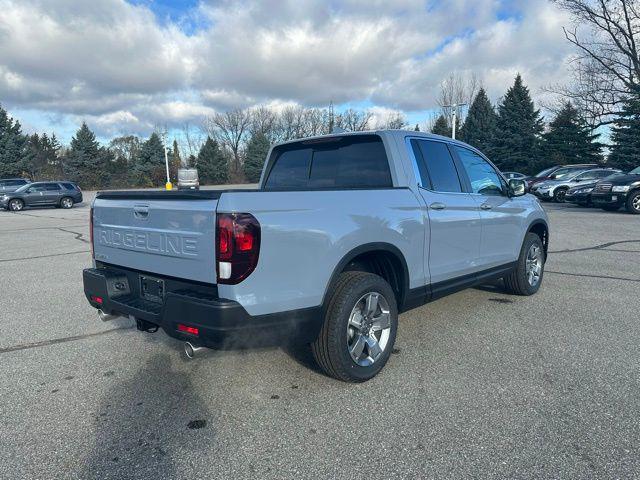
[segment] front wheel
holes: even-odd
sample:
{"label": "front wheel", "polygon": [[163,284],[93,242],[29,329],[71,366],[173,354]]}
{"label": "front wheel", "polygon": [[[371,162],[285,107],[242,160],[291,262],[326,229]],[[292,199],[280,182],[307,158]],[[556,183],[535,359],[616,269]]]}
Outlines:
{"label": "front wheel", "polygon": [[553,200],[558,203],[564,203],[567,190],[568,189],[561,188],[556,189],[556,190],[553,195]]}
{"label": "front wheel", "polygon": [[523,243],[516,267],[513,272],[504,278],[505,287],[509,293],[526,296],[535,294],[538,290],[542,282],[544,272],[545,256],[544,246],[539,236],[533,233],[528,233]]}
{"label": "front wheel", "polygon": [[9,210],[14,212],[23,210],[24,206],[24,202],[22,200],[18,199],[12,199],[9,203]]}
{"label": "front wheel", "polygon": [[312,352],[317,363],[328,376],[347,382],[364,382],[375,376],[385,366],[393,347],[397,331],[398,313],[394,292],[384,279],[371,273],[351,271],[341,274],[329,299],[322,328],[318,337],[312,344]]}
{"label": "front wheel", "polygon": [[629,213],[636,214],[640,214],[640,191],[637,191],[630,194],[627,200],[626,204],[626,208]]}

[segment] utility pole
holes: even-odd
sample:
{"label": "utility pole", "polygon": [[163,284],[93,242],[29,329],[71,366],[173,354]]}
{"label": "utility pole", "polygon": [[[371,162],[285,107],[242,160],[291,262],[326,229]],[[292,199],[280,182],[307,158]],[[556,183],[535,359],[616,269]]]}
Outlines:
{"label": "utility pole", "polygon": [[457,103],[459,104],[444,105],[443,108],[450,108],[451,110],[452,133],[452,138],[456,140],[456,131],[458,112],[458,107],[466,106],[468,104],[464,103]]}
{"label": "utility pole", "polygon": [[172,190],[172,184],[170,180],[169,162],[168,157],[168,153],[166,143],[166,139],[167,133],[166,128],[165,128],[162,133],[162,137],[164,150],[165,161],[166,173],[166,182],[165,186],[166,190]]}

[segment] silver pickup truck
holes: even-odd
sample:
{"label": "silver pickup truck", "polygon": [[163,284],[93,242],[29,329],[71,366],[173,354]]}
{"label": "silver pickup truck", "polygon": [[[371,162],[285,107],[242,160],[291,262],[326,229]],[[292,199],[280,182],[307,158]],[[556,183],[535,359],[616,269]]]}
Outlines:
{"label": "silver pickup truck", "polygon": [[395,130],[328,135],[283,143],[271,148],[257,190],[233,190],[102,192],[96,196],[91,213],[91,236],[94,266],[84,271],[84,289],[87,298],[105,320],[125,315],[136,319],[139,330],[154,331],[161,327],[168,335],[184,341],[188,356],[204,347],[220,347],[269,342],[304,342],[310,344],[316,361],[327,374],[343,381],[360,382],[371,378],[383,368],[392,350],[398,326],[398,314],[460,289],[502,278],[508,291],[522,295],[533,295],[541,285],[549,237],[548,219],[536,198],[526,194],[523,180],[506,180],[482,153],[459,141],[417,132]]}

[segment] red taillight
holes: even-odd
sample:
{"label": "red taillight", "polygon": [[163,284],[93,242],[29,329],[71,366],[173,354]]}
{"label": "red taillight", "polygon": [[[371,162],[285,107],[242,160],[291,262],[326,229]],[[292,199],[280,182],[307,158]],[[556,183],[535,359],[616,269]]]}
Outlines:
{"label": "red taillight", "polygon": [[90,233],[90,247],[92,259],[94,256],[94,243],[93,222],[93,207],[91,207],[90,210],[90,229],[89,227]]}
{"label": "red taillight", "polygon": [[217,220],[216,237],[216,258],[218,283],[227,284],[237,284],[247,277],[255,268],[257,264],[260,246],[260,224],[250,213],[238,213],[232,214],[218,213],[216,216]]}
{"label": "red taillight", "polygon": [[178,331],[179,331],[197,336],[199,335],[199,330],[198,328],[185,325],[181,324],[178,324],[177,327]]}
{"label": "red taillight", "polygon": [[95,296],[91,296],[91,300],[96,303],[102,305],[103,303],[103,298],[101,297]]}

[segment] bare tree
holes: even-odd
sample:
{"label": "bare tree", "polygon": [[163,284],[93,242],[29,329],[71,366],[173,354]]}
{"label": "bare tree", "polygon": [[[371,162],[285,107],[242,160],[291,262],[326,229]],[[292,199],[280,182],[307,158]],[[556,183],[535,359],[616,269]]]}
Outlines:
{"label": "bare tree", "polygon": [[377,129],[401,129],[408,125],[407,124],[406,118],[402,112],[397,111],[388,113],[385,118],[380,121],[378,121],[375,127]]}
{"label": "bare tree", "polygon": [[271,141],[275,140],[277,133],[277,123],[278,119],[276,113],[271,108],[264,106],[259,106],[250,110],[251,121],[250,132],[253,135],[259,133],[263,134]]}
{"label": "bare tree", "polygon": [[[440,83],[440,93],[437,99],[437,102],[450,127],[451,117],[451,109],[450,105],[459,104],[465,104],[470,105],[475,97],[481,85],[477,75],[475,73],[467,74],[463,74],[459,72],[452,72]],[[463,114],[459,109],[458,114]]]}
{"label": "bare tree", "polygon": [[195,129],[191,126],[189,122],[185,122],[182,127],[182,133],[181,146],[183,151],[187,152],[188,156],[197,156],[204,142],[204,140],[200,129]]}
{"label": "bare tree", "polygon": [[368,111],[359,111],[350,108],[338,115],[335,120],[335,126],[348,131],[363,131],[369,129],[369,123],[373,115]]}
{"label": "bare tree", "polygon": [[213,138],[217,139],[222,146],[229,151],[231,155],[232,164],[231,174],[236,177],[241,173],[242,160],[241,155],[241,149],[251,125],[251,116],[249,111],[244,109],[235,109],[222,113],[218,113],[205,119],[204,126],[205,131]]}
{"label": "bare tree", "polygon": [[573,16],[574,26],[564,29],[566,39],[577,48],[577,54],[570,66],[573,71],[573,81],[571,85],[551,87],[547,90],[560,94],[580,108],[594,127],[612,123],[614,117],[621,113],[622,104],[631,96],[640,97],[640,0],[552,0],[561,8],[567,11]]}

